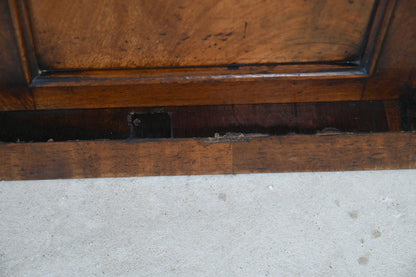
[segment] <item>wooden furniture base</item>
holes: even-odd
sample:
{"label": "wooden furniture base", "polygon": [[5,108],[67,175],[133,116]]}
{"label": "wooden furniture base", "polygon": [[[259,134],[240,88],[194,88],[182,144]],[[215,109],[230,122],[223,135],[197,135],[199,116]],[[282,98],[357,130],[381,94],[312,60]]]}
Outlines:
{"label": "wooden furniture base", "polygon": [[[1,112],[0,119],[2,126],[0,150],[0,178],[7,180],[28,179],[113,177],[164,175],[256,173],[272,172],[394,169],[416,168],[416,143],[414,101],[407,99],[388,101],[250,105],[187,107],[169,107],[156,109],[121,109]],[[131,121],[131,113],[150,115],[169,114],[172,132],[169,138],[158,138],[157,127],[153,130],[143,127],[142,132],[137,132]]]}
{"label": "wooden furniture base", "polygon": [[180,0],[5,0],[0,3],[0,178],[9,180],[26,179],[234,173],[335,170],[415,168],[415,147],[416,51],[416,0],[278,0],[210,0],[202,1]]}

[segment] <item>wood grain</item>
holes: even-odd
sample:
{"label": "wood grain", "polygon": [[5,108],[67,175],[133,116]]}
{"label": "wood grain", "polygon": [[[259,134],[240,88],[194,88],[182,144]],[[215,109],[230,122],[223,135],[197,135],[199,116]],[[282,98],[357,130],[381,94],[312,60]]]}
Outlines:
{"label": "wood grain", "polygon": [[271,1],[257,0],[214,0],[199,2],[188,0],[155,1],[127,0],[121,2],[117,0],[62,0],[58,1],[44,0],[29,0],[29,10],[34,40],[40,68],[45,70],[58,69],[84,69],[197,66],[228,64],[288,63],[356,60],[361,55],[375,0],[334,1],[318,0],[314,1],[294,0]]}
{"label": "wood grain", "polygon": [[119,177],[153,175],[215,174],[232,171],[231,156],[231,144],[207,144],[197,140],[178,140],[140,141],[95,141],[15,144],[0,144],[0,164],[0,177],[8,180],[19,179],[80,178],[95,177]]}
{"label": "wood grain", "polygon": [[367,169],[395,169],[416,168],[416,133],[375,133],[371,134],[300,135],[253,138],[245,137],[232,141],[226,138],[213,139],[171,139],[151,141],[96,141],[0,144],[0,164],[0,179],[12,180],[25,179],[77,178],[143,176],[154,175],[215,174],[306,171],[360,170]]}
{"label": "wood grain", "polygon": [[246,104],[275,103],[312,102],[337,101],[358,101],[362,96],[363,87],[365,79],[340,79],[324,80],[314,79],[299,80],[287,79],[285,80],[267,80],[227,82],[219,81],[190,83],[186,84],[171,84],[167,86],[163,84],[119,86],[87,86],[62,88],[58,87],[40,87],[32,88],[38,109],[98,108],[133,107],[154,107],[169,106],[202,105]]}
{"label": "wood grain", "polygon": [[233,165],[234,173],[273,172],[302,171],[360,170],[398,169],[403,168],[416,168],[416,135],[412,133],[380,133],[376,134],[356,134],[317,136],[303,136],[299,135],[280,137],[273,137],[233,144]]}

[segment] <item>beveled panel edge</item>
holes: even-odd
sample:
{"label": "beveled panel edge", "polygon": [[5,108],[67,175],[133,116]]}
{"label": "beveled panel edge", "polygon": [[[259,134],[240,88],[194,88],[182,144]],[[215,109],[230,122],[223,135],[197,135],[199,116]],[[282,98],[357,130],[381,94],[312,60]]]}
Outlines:
{"label": "beveled panel edge", "polygon": [[26,81],[30,85],[36,77],[41,76],[41,70],[39,69],[37,60],[35,52],[34,43],[32,37],[29,20],[25,3],[23,0],[8,0],[10,12],[14,27],[16,40],[20,55],[22,67]]}
{"label": "beveled panel edge", "polygon": [[[267,79],[333,79],[366,78],[371,76],[376,66],[382,46],[397,0],[377,0],[370,18],[368,32],[363,41],[364,49],[360,59],[355,62],[344,63],[340,62],[327,62],[280,64],[273,65],[281,67],[281,70],[262,72],[262,68],[272,64],[263,64],[241,65],[237,64],[227,65],[209,66],[210,70],[199,75],[195,73],[195,69],[203,69],[208,67],[202,66],[191,67],[167,68],[172,71],[165,75],[148,73],[149,68],[140,69],[134,68],[126,68],[102,70],[80,70],[44,71],[39,68],[36,57],[35,48],[32,37],[30,23],[27,12],[27,6],[24,0],[8,0],[10,5],[17,39],[23,67],[28,85],[32,87],[93,86],[104,85],[127,85],[160,83],[164,84],[175,83],[186,83],[216,81],[235,81]],[[250,66],[256,68],[258,72],[252,73],[238,69],[241,66]],[[318,65],[328,65],[327,70],[322,70]],[[167,70],[164,68],[153,68],[149,70]],[[226,69],[234,66],[232,70]]]}
{"label": "beveled panel edge", "polygon": [[210,72],[198,72],[202,74],[197,74],[193,71],[174,71],[164,74],[141,73],[140,71],[128,70],[124,71],[118,70],[112,70],[104,71],[109,75],[101,74],[95,74],[99,71],[94,71],[70,74],[66,73],[56,73],[50,76],[38,76],[32,79],[31,87],[51,87],[74,86],[103,85],[130,85],[153,84],[179,84],[201,82],[214,82],[219,81],[223,82],[238,81],[270,80],[281,79],[291,80],[296,79],[332,79],[355,78],[364,78],[368,77],[367,73],[361,67],[357,68],[340,69],[339,67],[333,67],[333,70],[323,71],[291,72],[290,67],[285,67],[289,71],[286,73],[267,71],[260,71],[256,73],[252,73],[245,71],[238,72],[238,70],[227,70],[222,67],[214,67],[211,75]]}
{"label": "beveled panel edge", "polygon": [[391,22],[391,19],[397,3],[397,0],[379,0],[372,15],[372,20],[373,22],[369,31],[366,41],[365,51],[361,60],[361,64],[363,68],[369,76],[373,75],[375,69],[382,49],[385,38]]}

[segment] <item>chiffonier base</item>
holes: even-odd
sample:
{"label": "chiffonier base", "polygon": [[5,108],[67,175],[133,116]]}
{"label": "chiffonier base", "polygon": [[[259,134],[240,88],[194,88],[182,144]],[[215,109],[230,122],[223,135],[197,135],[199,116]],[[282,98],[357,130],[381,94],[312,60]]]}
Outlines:
{"label": "chiffonier base", "polygon": [[400,100],[282,104],[205,106],[72,110],[18,111],[0,113],[0,123],[3,127],[0,132],[0,179],[11,180],[38,179],[112,177],[205,174],[224,174],[314,171],[364,170],[385,169],[403,169],[416,168],[416,143],[414,101],[409,99]]}

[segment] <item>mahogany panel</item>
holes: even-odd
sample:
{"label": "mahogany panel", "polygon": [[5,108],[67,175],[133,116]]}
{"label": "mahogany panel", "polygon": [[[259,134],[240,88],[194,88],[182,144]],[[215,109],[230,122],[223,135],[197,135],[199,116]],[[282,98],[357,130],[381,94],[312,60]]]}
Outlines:
{"label": "mahogany panel", "polygon": [[[314,63],[254,65],[228,65],[224,67],[182,68],[168,68],[124,70],[94,70],[68,71],[63,68],[53,71],[38,71],[36,57],[31,56],[40,50],[36,44],[32,50],[32,30],[36,41],[35,12],[39,17],[47,9],[58,9],[59,5],[72,5],[65,1],[42,1],[9,0],[9,4],[4,0],[0,6],[1,17],[0,66],[0,110],[51,109],[130,107],[146,107],[159,106],[276,103],[388,99],[394,99],[403,95],[414,96],[416,88],[416,39],[414,35],[416,4],[411,0],[391,0],[369,1],[306,1],[301,3],[297,1],[282,1],[289,9],[281,15],[296,18],[314,18],[316,25],[309,22],[307,26],[329,26],[343,17],[333,17],[328,11],[337,11],[343,4],[353,11],[346,16],[360,17],[363,21],[367,17],[358,13],[372,11],[366,21],[373,23],[366,27],[361,46],[366,47],[361,60],[353,59],[351,63]],[[120,18],[122,24],[124,18],[117,13],[124,2],[107,1],[101,5],[108,4],[107,8],[97,7],[97,14],[113,13],[117,15],[108,19]],[[75,28],[80,20],[76,15],[83,12],[76,9],[78,0],[69,9]],[[59,21],[43,27],[59,28],[65,33],[74,30]],[[257,15],[270,12],[259,2],[253,2],[257,8],[248,12]],[[155,4],[143,5],[156,13],[164,10],[158,0]],[[275,28],[272,32],[295,34],[295,29],[291,28]],[[50,13],[38,18],[39,22],[56,18],[55,14]],[[186,3],[196,7],[201,4],[178,0],[167,3]],[[86,32],[92,28],[87,21],[79,29]],[[49,40],[41,40],[45,44],[59,42],[51,36]],[[324,34],[334,38],[342,33],[327,32]],[[183,13],[192,16],[191,9],[181,9]],[[304,29],[318,34],[321,28]],[[243,45],[232,45],[235,41],[227,39],[236,50]],[[101,48],[84,48],[89,53]],[[176,28],[187,26],[186,22],[181,22]],[[32,90],[27,88],[27,84],[38,86]],[[300,26],[304,23],[301,19],[294,21]],[[221,1],[227,6],[234,1]],[[355,5],[363,2],[368,3],[361,7]],[[133,0],[124,3],[135,6]],[[86,6],[96,2],[85,1]],[[306,44],[305,49],[315,49]],[[263,44],[251,46],[262,48]],[[288,11],[299,11],[298,15]],[[388,23],[392,14],[392,24]],[[241,7],[248,3],[242,1]],[[115,39],[109,35],[109,41]],[[131,58],[125,52],[127,60]],[[300,35],[303,30],[296,30]],[[376,62],[380,52],[380,60]]]}
{"label": "mahogany panel", "polygon": [[[127,6],[127,13],[149,9],[147,16],[157,13],[168,16],[159,0],[151,4],[129,0],[121,2],[105,1],[87,16],[83,13],[96,2],[78,0],[74,2],[45,0],[37,1],[9,0],[15,7],[17,32],[22,41],[21,46],[29,48],[27,67],[40,67],[36,70],[28,69],[29,81],[34,93],[37,109],[50,109],[172,106],[181,105],[210,105],[336,101],[354,101],[362,98],[365,81],[370,69],[374,67],[385,29],[396,0],[372,1],[368,0],[335,2],[319,1],[302,2],[296,1],[283,1],[276,13],[287,20],[283,23],[274,17],[281,24],[296,23],[285,28],[275,28],[269,30],[278,41],[277,46],[285,48],[275,52],[285,56],[288,60],[269,60],[267,64],[241,65],[227,62],[220,68],[221,62],[211,64],[204,59],[196,68],[184,58],[180,64],[145,65],[152,68],[136,68],[137,64],[132,65],[133,69],[120,69],[121,63],[111,70],[107,70],[109,65],[101,66],[101,58],[93,58],[96,52],[100,55],[110,49],[110,56],[119,62],[139,60],[148,61],[143,57],[126,53],[118,57],[119,48],[101,47],[93,44],[103,38],[111,45],[117,42],[118,36],[123,34],[128,19],[134,28],[136,19],[124,15]],[[313,33],[316,40],[298,44],[308,51],[316,51],[309,43],[326,47],[345,47],[344,42],[328,43],[326,36],[336,40],[343,38],[348,40],[360,33],[358,52],[335,62],[326,51],[318,60],[306,60],[291,56],[291,51],[297,48],[290,43],[299,43],[288,37],[294,35],[306,40],[311,39],[308,32]],[[65,60],[52,68],[42,67],[43,56],[38,54],[43,50],[38,44],[52,45],[45,55],[53,55],[57,51],[69,51]],[[247,2],[211,1],[205,3],[207,17],[200,17],[201,22],[211,17],[211,5],[225,5],[223,12],[246,7]],[[268,20],[260,14],[270,14],[267,5],[274,7],[277,2],[252,2],[254,8],[245,12],[261,20]],[[70,43],[62,37],[73,32],[90,32],[94,30],[82,43],[84,55],[76,52],[77,43]],[[227,38],[227,43],[231,42],[230,47],[236,51],[238,57],[244,57],[237,52],[247,44],[256,52],[261,50],[264,55],[272,57],[263,47],[268,43],[255,44],[238,42]],[[168,7],[180,2],[188,5],[180,5],[182,12],[192,18],[194,8],[203,4],[177,0],[163,4]],[[92,58],[91,67],[84,68],[79,64],[74,68],[65,68],[65,63],[83,57]],[[205,51],[202,45],[193,42],[191,36],[182,44],[193,51]],[[185,20],[173,26],[177,30],[198,25]],[[363,27],[361,31],[352,28],[343,30],[345,24],[357,24]],[[117,30],[106,23],[107,18],[111,22],[117,19]],[[138,27],[144,29],[153,21],[149,19]],[[200,58],[210,59],[209,52],[204,52]],[[105,21],[101,27],[97,27],[94,20]],[[151,40],[152,55],[158,51]],[[260,27],[256,35],[267,36]],[[104,28],[105,33],[95,32],[94,28]],[[34,58],[29,44],[34,41]],[[169,62],[170,55],[158,58]],[[57,28],[53,33],[41,28]],[[338,31],[328,32],[336,25]],[[180,50],[185,57],[189,51]],[[81,2],[86,9],[80,9]],[[153,33],[157,28],[149,28]],[[134,38],[136,34],[129,33],[125,31]],[[226,57],[234,57],[227,52]],[[214,25],[219,28],[227,25]],[[347,20],[344,16],[355,18]],[[20,24],[23,29],[19,32]]]}
{"label": "mahogany panel", "polygon": [[314,1],[294,0],[271,1],[267,0],[218,0],[200,1],[184,0],[156,1],[132,0],[62,0],[58,1],[46,0],[27,0],[34,42],[40,69],[44,70],[61,69],[90,69],[150,67],[205,66],[213,65],[275,63],[296,63],[334,61],[355,61],[359,59],[365,46],[365,38],[371,22],[371,17],[376,0],[333,1],[319,0]]}

